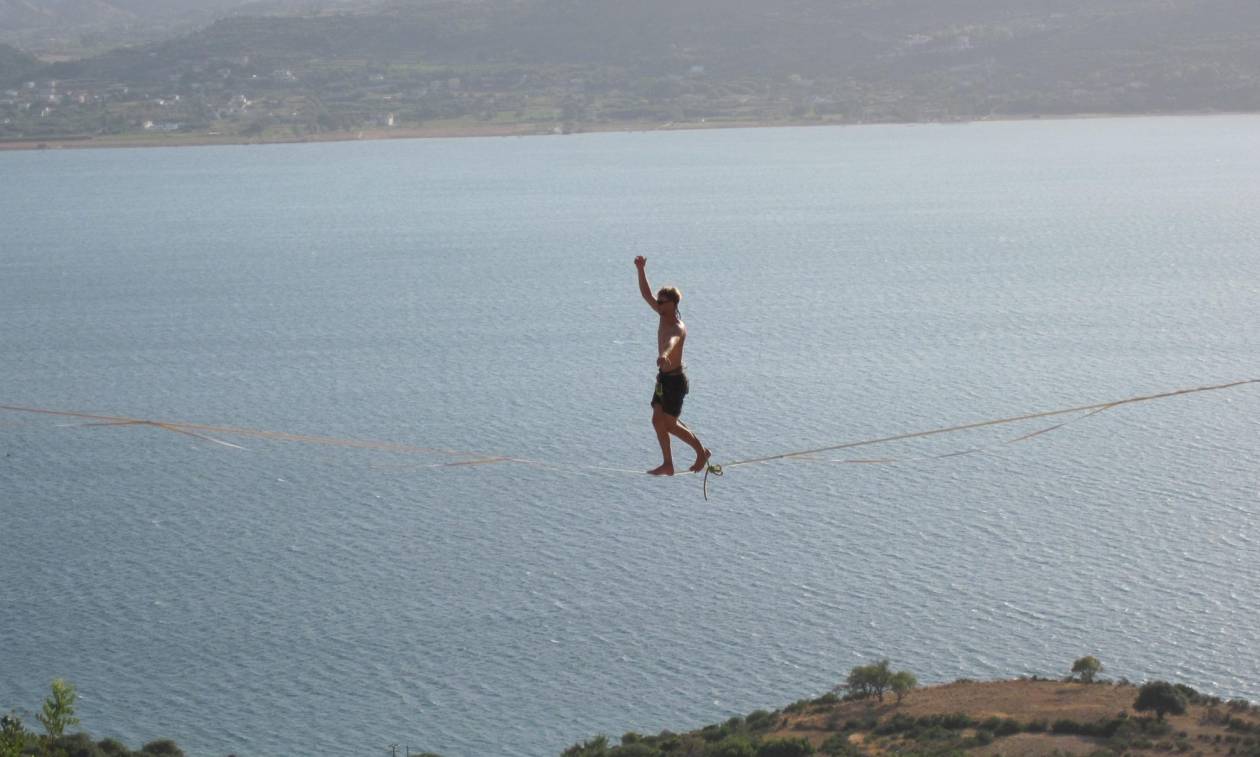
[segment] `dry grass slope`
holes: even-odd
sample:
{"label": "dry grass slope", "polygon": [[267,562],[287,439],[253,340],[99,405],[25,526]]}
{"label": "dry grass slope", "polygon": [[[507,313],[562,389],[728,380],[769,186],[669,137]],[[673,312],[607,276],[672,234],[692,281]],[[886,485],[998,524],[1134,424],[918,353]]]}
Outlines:
{"label": "dry grass slope", "polygon": [[[1138,690],[1137,686],[1102,683],[1090,684],[1042,680],[1017,680],[993,682],[961,682],[919,689],[908,693],[900,705],[889,695],[882,704],[873,700],[811,705],[803,712],[785,715],[767,738],[804,738],[818,748],[838,733],[847,735],[850,746],[867,754],[937,754],[955,750],[976,755],[1065,755],[1167,753],[1194,755],[1260,755],[1260,712],[1254,706],[1244,711],[1227,703],[1191,704],[1184,715],[1169,715],[1167,734],[1151,737],[1139,737],[1123,745],[1122,752],[1116,752],[1116,743],[1107,738],[1054,732],[1054,723],[1068,720],[1079,724],[1100,725],[1121,717],[1135,721],[1146,718],[1132,709]],[[877,729],[852,729],[853,722],[870,724],[872,716],[882,726],[898,715],[911,719],[965,713],[979,723],[992,718],[1016,720],[1023,728],[1038,721],[1048,726],[1044,732],[1021,732],[992,739],[989,743],[975,743],[979,728],[962,729],[953,744],[935,744],[897,734],[878,735]]]}

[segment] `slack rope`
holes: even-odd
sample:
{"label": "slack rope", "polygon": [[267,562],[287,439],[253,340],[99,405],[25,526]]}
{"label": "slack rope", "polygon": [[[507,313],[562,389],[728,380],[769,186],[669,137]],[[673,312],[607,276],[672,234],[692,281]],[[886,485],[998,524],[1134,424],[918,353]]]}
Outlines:
{"label": "slack rope", "polygon": [[[457,459],[424,467],[468,467],[508,463],[555,470],[578,470],[602,473],[642,475],[642,471],[601,465],[561,464],[525,458],[420,446],[393,442],[312,435],[176,421],[165,421],[11,405],[0,405],[0,410],[74,418],[84,421],[80,426],[146,426],[185,435],[226,447],[243,450],[248,448],[216,438],[216,436],[234,436],[411,454],[438,455]],[[817,454],[1076,413],[1085,413],[1080,418],[1068,420],[1006,441],[1001,444],[1018,443],[1061,428],[1076,421],[1121,406],[1260,383],[1260,379],[1247,379],[1227,383],[1181,389],[1123,399],[976,422],[928,430],[854,441],[810,449],[775,454],[719,464],[710,460],[705,466],[702,485],[704,497],[707,502],[710,476],[721,477],[729,468],[789,459],[814,460]],[[941,459],[987,451],[988,447],[918,458],[897,459],[893,458],[830,460],[824,462],[875,464],[886,464]]]}
{"label": "slack rope", "polygon": [[[1083,418],[1120,406],[1164,399],[1198,393],[1222,390],[1260,383],[1260,379],[1246,379],[1227,383],[1187,388],[1123,399],[976,422],[929,430],[855,441],[811,449],[781,453],[729,462],[723,465],[711,464],[706,468],[703,490],[707,502],[709,473],[721,477],[727,468],[790,459],[808,459],[815,454],[944,434],[1075,413],[1087,413]],[[1068,421],[1010,440],[1006,443],[1020,442],[1060,428],[1074,421]],[[983,449],[973,449],[924,459],[939,459],[984,451]],[[876,460],[847,460],[830,462],[876,463],[893,463],[898,461],[894,459]]]}
{"label": "slack rope", "polygon": [[215,436],[233,436],[381,451],[403,454],[443,456],[456,459],[427,467],[469,467],[505,463],[557,469],[579,469],[606,473],[641,474],[642,471],[595,465],[561,465],[525,458],[405,444],[396,442],[311,435],[228,426],[222,426],[180,421],[165,421],[11,405],[0,405],[0,410],[81,419],[81,427],[113,427],[144,426],[186,435],[219,445],[247,451],[245,447],[222,440]]}

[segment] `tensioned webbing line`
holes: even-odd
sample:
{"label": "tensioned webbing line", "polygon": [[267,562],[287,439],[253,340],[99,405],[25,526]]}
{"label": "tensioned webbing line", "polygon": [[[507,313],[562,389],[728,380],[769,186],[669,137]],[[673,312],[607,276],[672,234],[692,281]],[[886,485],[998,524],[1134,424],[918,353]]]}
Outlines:
{"label": "tensioned webbing line", "polygon": [[[704,492],[707,500],[707,480],[709,475],[721,476],[727,468],[792,459],[807,459],[811,456],[823,453],[976,429],[1075,413],[1089,413],[1086,417],[1121,406],[1198,393],[1235,388],[1246,385],[1260,383],[1260,379],[1245,379],[1227,383],[1187,388],[1105,402],[1096,403],[976,422],[935,429],[854,441],[810,449],[780,453],[719,464],[710,464],[705,471]],[[1059,424],[1020,437],[1010,442],[1023,441],[1059,428],[1067,424]],[[897,462],[894,460],[849,460],[829,462]],[[940,455],[933,458],[938,459],[953,455]]]}
{"label": "tensioned webbing line", "polygon": [[[11,405],[0,405],[0,410],[74,418],[84,421],[83,426],[146,426],[183,434],[234,449],[246,449],[212,435],[246,437],[402,453],[437,455],[460,459],[435,464],[427,467],[455,467],[510,463],[560,470],[571,470],[642,475],[641,471],[601,465],[563,464],[526,458],[412,445],[394,442],[291,433],[178,421],[164,421]],[[710,462],[706,467],[703,488],[707,500],[708,475],[722,476],[725,470],[740,466],[792,459],[807,460],[818,454],[1038,419],[1084,412],[1083,418],[1121,406],[1260,383],[1260,379],[1246,379],[1220,384],[1188,388],[1116,400],[975,422],[923,431],[905,433],[738,460],[722,464]],[[918,459],[940,459],[984,450],[971,449],[959,452],[907,460],[889,458],[870,460],[834,460],[825,462],[870,463],[908,462]],[[1006,441],[1013,443],[1027,440],[1062,427],[1074,421],[1067,421]]]}
{"label": "tensioned webbing line", "polygon": [[242,450],[247,448],[216,438],[212,435],[244,437],[410,454],[440,456],[459,459],[434,464],[426,467],[458,467],[505,463],[512,463],[547,468],[578,468],[591,471],[633,474],[640,475],[642,471],[595,465],[561,465],[544,461],[517,457],[421,446],[395,442],[302,434],[180,421],[168,421],[11,405],[0,405],[0,410],[72,418],[86,421],[80,425],[85,427],[128,426],[142,426],[160,429],[190,436],[219,445]]}

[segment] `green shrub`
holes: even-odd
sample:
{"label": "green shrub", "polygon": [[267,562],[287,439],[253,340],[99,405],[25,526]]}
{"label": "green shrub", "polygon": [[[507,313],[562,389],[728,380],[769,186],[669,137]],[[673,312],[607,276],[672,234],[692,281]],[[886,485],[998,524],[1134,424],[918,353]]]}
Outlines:
{"label": "green shrub", "polygon": [[1025,730],[1031,733],[1042,733],[1048,730],[1049,726],[1047,721],[1043,719],[1035,719],[1037,720],[1030,721],[1025,728]]}
{"label": "green shrub", "polygon": [[50,754],[68,757],[108,757],[105,753],[95,744],[87,734],[82,733],[64,735],[50,740],[51,744]]}
{"label": "green shrub", "polygon": [[864,712],[862,723],[862,730],[874,730],[878,725],[878,716],[874,707],[868,705]]}
{"label": "green shrub", "polygon": [[1021,729],[1020,723],[1016,720],[1012,718],[1003,718],[994,730],[996,736],[1003,737],[1013,735],[1019,733]]}
{"label": "green shrub", "polygon": [[951,730],[960,730],[976,726],[976,721],[971,717],[963,713],[953,713],[944,715],[934,716],[931,719],[942,727]]}
{"label": "green shrub", "polygon": [[140,752],[144,755],[151,755],[165,757],[185,757],[182,751],[172,740],[157,740],[145,744]]}
{"label": "green shrub", "polygon": [[1236,718],[1231,715],[1227,715],[1225,723],[1226,727],[1230,730],[1245,733],[1260,733],[1260,724]]}
{"label": "green shrub", "polygon": [[26,745],[34,742],[34,735],[25,729],[20,717],[15,712],[0,717],[0,757],[18,757],[25,751]]}
{"label": "green shrub", "polygon": [[757,752],[757,757],[806,757],[815,753],[814,749],[808,741],[802,738],[795,739],[774,739],[762,743]]}
{"label": "green shrub", "polygon": [[679,749],[681,742],[680,737],[676,734],[668,730],[662,730],[655,738],[656,745],[665,752],[673,752]]}
{"label": "green shrub", "polygon": [[822,745],[820,749],[822,753],[831,757],[859,757],[862,753],[858,747],[850,742],[846,736],[839,734],[832,734]]}
{"label": "green shrub", "polygon": [[599,735],[588,741],[573,745],[568,748],[562,753],[562,757],[605,757],[609,750],[609,741],[607,736]]}
{"label": "green shrub", "polygon": [[765,710],[756,710],[745,717],[745,722],[751,731],[759,731],[768,730],[774,726],[775,722],[775,715]]}
{"label": "green shrub", "polygon": [[747,737],[740,735],[736,735],[727,738],[711,746],[705,753],[705,757],[756,757],[757,751],[755,744]]}
{"label": "green shrub", "polygon": [[1154,711],[1158,719],[1162,721],[1166,714],[1184,714],[1187,706],[1187,697],[1183,690],[1166,682],[1160,681],[1145,683],[1140,689],[1138,696],[1134,703],[1133,708],[1138,711]]}
{"label": "green shrub", "polygon": [[128,757],[130,750],[122,743],[114,739],[105,739],[97,743],[98,747],[102,752],[110,757]]}
{"label": "green shrub", "polygon": [[909,732],[908,737],[918,741],[948,741],[954,739],[955,733],[937,724],[919,728],[913,731]]}
{"label": "green shrub", "polygon": [[1188,702],[1197,703],[1202,698],[1199,692],[1195,689],[1185,684],[1178,683],[1174,684],[1174,688],[1183,695]]}
{"label": "green shrub", "polygon": [[906,733],[918,729],[918,721],[914,718],[903,713],[897,713],[883,723],[877,726],[873,731],[878,735],[890,735]]}
{"label": "green shrub", "polygon": [[635,742],[614,748],[608,753],[610,757],[661,757],[662,753],[660,749],[643,742]]}
{"label": "green shrub", "polygon": [[808,707],[812,704],[811,700],[805,699],[800,699],[784,708],[783,712],[790,714],[799,714],[807,711]]}

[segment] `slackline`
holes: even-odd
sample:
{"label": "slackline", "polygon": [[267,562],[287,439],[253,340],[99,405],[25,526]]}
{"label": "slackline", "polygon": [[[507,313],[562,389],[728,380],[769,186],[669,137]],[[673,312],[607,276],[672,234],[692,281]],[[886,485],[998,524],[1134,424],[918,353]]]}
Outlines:
{"label": "slackline", "polygon": [[[4,404],[0,410],[18,413],[38,414],[78,419],[81,426],[137,426],[155,428],[182,434],[225,447],[242,450],[246,447],[216,438],[223,436],[253,438],[408,454],[440,456],[454,459],[426,466],[433,468],[474,466],[497,464],[516,464],[556,470],[581,470],[595,472],[643,475],[643,471],[610,466],[550,462],[529,458],[413,445],[404,443],[274,431],[190,422],[147,419]],[[720,464],[710,461],[704,469],[703,493],[707,501],[709,475],[722,476],[728,470],[742,466],[786,460],[867,464],[887,464],[953,457],[985,451],[993,448],[976,448],[927,457],[819,460],[816,456],[826,453],[1071,414],[1081,414],[1079,418],[1073,419],[1001,442],[1007,444],[1026,441],[1080,420],[1117,407],[1200,393],[1229,389],[1260,383],[1260,379],[1245,379],[1226,383],[1186,388],[1126,398],[974,422],[922,431],[902,433],[736,460]]]}

